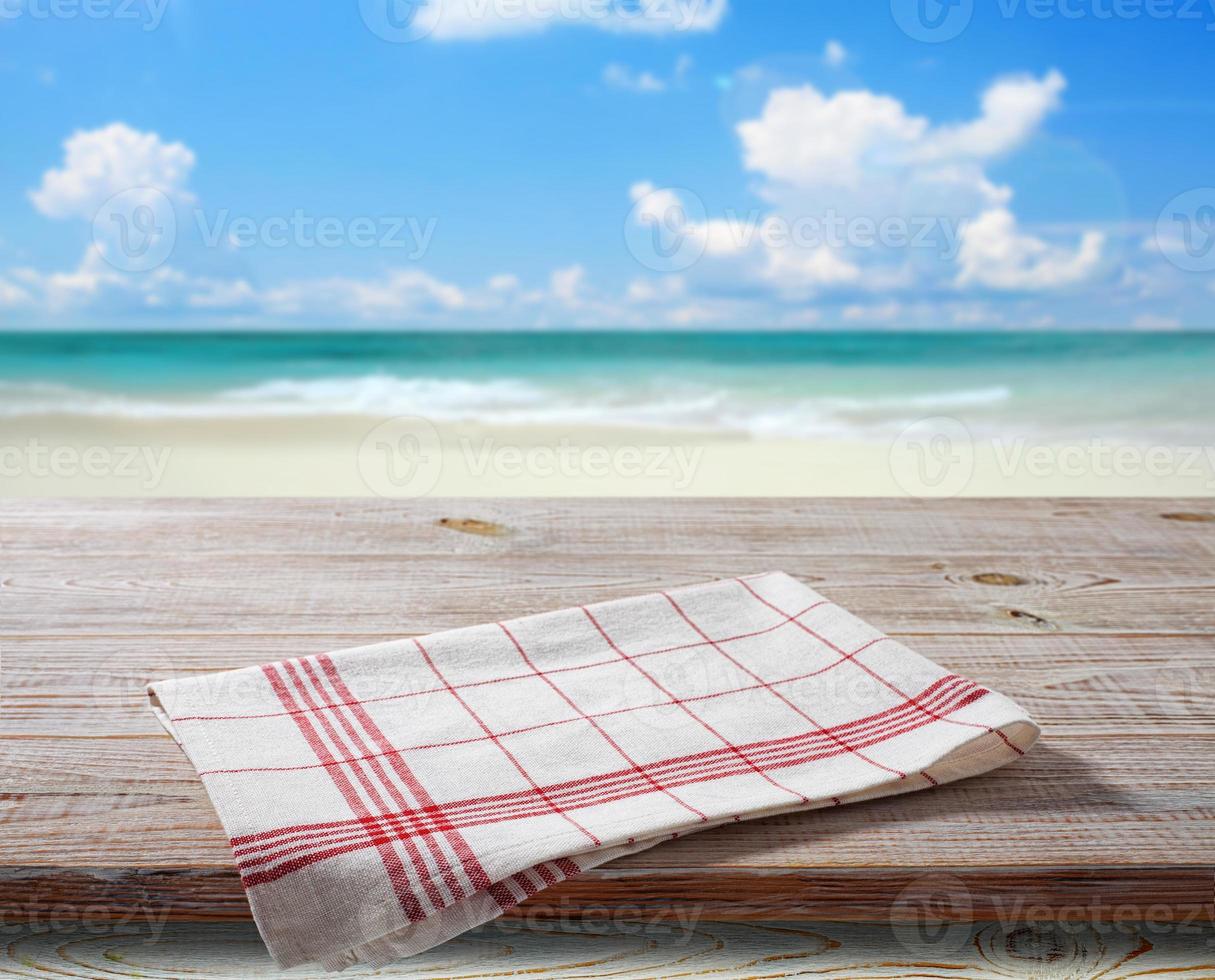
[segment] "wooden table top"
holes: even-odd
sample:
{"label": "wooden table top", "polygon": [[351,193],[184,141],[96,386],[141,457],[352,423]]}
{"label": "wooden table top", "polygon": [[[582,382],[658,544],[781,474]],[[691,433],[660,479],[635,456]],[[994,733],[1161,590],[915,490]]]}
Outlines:
{"label": "wooden table top", "polygon": [[534,908],[659,910],[694,905],[703,919],[890,921],[897,896],[943,888],[961,918],[1055,917],[1073,908],[1101,918],[1209,918],[1215,883],[1215,520],[1209,500],[704,500],[354,501],[292,500],[8,501],[0,508],[0,913],[220,920],[249,917],[224,834],[192,768],[146,707],[143,686],[152,679],[238,667],[730,576],[781,568],[925,655],[1019,700],[1044,727],[1043,739],[1022,761],[971,781],[870,803],[731,826],[655,847],[536,896]]}

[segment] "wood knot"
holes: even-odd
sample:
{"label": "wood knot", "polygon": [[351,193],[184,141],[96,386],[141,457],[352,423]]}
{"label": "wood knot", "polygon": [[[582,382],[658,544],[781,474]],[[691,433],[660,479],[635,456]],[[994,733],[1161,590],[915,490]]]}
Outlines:
{"label": "wood knot", "polygon": [[1007,609],[1003,611],[1010,618],[1017,620],[1026,622],[1027,624],[1044,631],[1057,631],[1058,627],[1049,621],[1037,615],[1023,610],[1015,609]]}
{"label": "wood knot", "polygon": [[1215,514],[1200,512],[1175,512],[1160,515],[1163,519],[1180,522],[1201,523],[1215,522]]}
{"label": "wood knot", "polygon": [[990,572],[977,574],[972,577],[972,581],[983,585],[1005,587],[1013,587],[1027,584],[1026,580],[1018,576],[1005,573]]}
{"label": "wood knot", "polygon": [[487,537],[501,537],[510,533],[508,528],[495,523],[469,518],[443,518],[438,521],[438,525],[462,533]]}

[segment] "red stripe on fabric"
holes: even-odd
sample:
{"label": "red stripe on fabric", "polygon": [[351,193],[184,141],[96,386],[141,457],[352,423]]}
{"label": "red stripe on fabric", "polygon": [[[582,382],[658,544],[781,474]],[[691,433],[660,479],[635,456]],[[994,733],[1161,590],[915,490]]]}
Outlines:
{"label": "red stripe on fabric", "polygon": [[[817,721],[775,689],[734,657],[725,651],[721,645],[710,641],[712,648],[727,659],[730,663],[745,673],[789,708],[820,731],[827,733],[826,729]],[[877,768],[906,779],[906,773],[880,763],[854,749],[841,739],[837,739],[838,744]],[[707,634],[697,625],[668,592],[663,595],[674,609],[697,634],[708,640]]]}
{"label": "red stripe on fabric", "polygon": [[[376,841],[359,840],[339,847],[331,847],[314,855],[311,860],[304,858],[294,858],[285,865],[281,865],[247,876],[250,881],[256,884],[277,879],[296,870],[301,866],[368,847]],[[846,754],[843,750],[836,746],[829,751],[810,755],[783,756],[765,763],[768,768],[779,769]],[[698,775],[668,784],[677,787],[690,784],[726,778],[736,775],[745,775],[751,772],[750,767],[740,763],[731,768],[708,776]],[[623,791],[604,799],[597,799],[584,805],[599,805],[653,793],[652,787]],[[930,724],[932,720],[916,715],[916,720],[888,737],[909,733]],[[518,815],[509,815],[499,818],[477,820],[474,825],[483,826],[522,818]],[[963,700],[967,703],[984,695],[987,691],[974,691]],[[544,815],[552,811],[541,809],[535,815]]]}
{"label": "red stripe on fabric", "polygon": [[[528,771],[520,764],[518,760],[502,742],[500,738],[490,730],[466,701],[450,685],[420,641],[416,639],[413,642],[429,667],[439,680],[466,711],[507,757],[523,777],[543,796],[543,792]],[[561,816],[593,842],[596,848],[602,844],[598,838],[550,801],[546,801],[550,804],[553,813]]]}
{"label": "red stripe on fabric", "polygon": [[[437,908],[443,908],[465,896],[465,889],[456,878],[439,840],[428,835],[425,844],[451,899],[447,901],[433,888],[428,889],[428,897],[433,892],[438,901]],[[366,765],[392,800],[398,810],[425,805],[424,801],[414,794],[414,802],[408,801],[397,784],[393,781],[378,758],[367,758]],[[367,757],[371,750],[354,723],[347,718],[347,710],[359,720],[359,709],[355,708],[331,709],[348,736],[352,748]],[[300,667],[312,683],[318,695],[328,697],[327,693],[312,661],[305,659],[299,661]],[[424,860],[418,869],[418,874],[426,883],[432,875]],[[337,687],[341,682],[340,675],[333,687],[337,696],[345,696]],[[331,676],[319,659],[315,663],[333,680],[336,670]],[[391,760],[398,764],[393,768],[400,775],[400,758],[395,756]],[[362,724],[370,737],[375,738],[367,725],[369,718]],[[384,810],[392,811],[387,806],[380,806]],[[317,717],[325,717],[322,711]],[[384,743],[392,747],[385,738]]]}
{"label": "red stripe on fabric", "polygon": [[[695,703],[760,689],[765,686],[763,682],[681,699],[671,699],[589,714],[588,717],[596,719],[682,703]],[[266,772],[290,772],[324,767],[321,763],[292,766],[266,767],[249,767],[237,769],[213,770],[200,770],[199,775],[204,777],[219,774],[232,774]],[[492,736],[483,735],[464,739],[406,746],[394,751],[401,752],[421,751],[461,746],[492,740]],[[847,657],[842,657],[816,670],[769,682],[771,686],[785,685],[813,678],[831,671],[851,659]],[[493,733],[500,738],[580,722],[582,718],[568,718]],[[334,764],[361,761],[361,757],[338,759]],[[600,664],[613,664],[621,662],[617,658]],[[525,678],[532,675],[519,675]]]}
{"label": "red stripe on fabric", "polygon": [[[447,904],[434,880],[420,850],[412,838],[402,838],[401,841],[412,864],[417,878],[433,908],[440,909]],[[356,752],[365,747],[343,712],[334,712],[337,721],[345,731],[350,743],[347,743],[323,712],[317,712],[314,717],[334,746],[345,753],[348,744]],[[288,661],[282,663],[283,670],[292,681],[305,704],[314,703],[307,682],[315,684],[317,693],[323,695],[325,690],[320,685],[315,672],[307,661]],[[378,817],[395,812],[380,792],[375,782],[358,763],[349,768],[370,799],[372,805],[379,813],[370,813],[371,817]],[[433,838],[427,837],[428,850],[434,850]],[[379,767],[379,762],[367,763],[368,768]]]}
{"label": "red stripe on fabric", "polygon": [[[853,659],[857,654],[848,654],[831,641],[800,622],[795,621],[795,625],[804,631],[851,661],[875,679],[887,686],[890,690],[914,704],[915,700],[859,660]],[[1012,743],[1003,732],[981,724],[953,719],[948,723],[980,729],[999,736],[1019,757],[1025,753]],[[789,615],[761,596],[749,585],[740,579],[736,579],[747,591],[767,607],[783,616]]]}
{"label": "red stripe on fabric", "polygon": [[[426,916],[408,880],[408,876],[394,846],[385,842],[376,844],[392,888],[408,921],[419,921]],[[366,822],[371,815],[342,769],[330,769],[331,778],[353,813],[362,822],[370,843],[372,836]],[[296,722],[301,734],[320,760],[331,754],[322,740],[304,716],[296,716]],[[291,707],[296,701],[273,666],[265,666],[262,670],[284,707]]]}
{"label": "red stripe on fabric", "polygon": [[[530,816],[547,812],[531,795],[513,794],[502,799],[490,798],[465,802],[460,807],[450,806],[445,812],[449,819],[469,821],[485,816],[518,815]],[[622,788],[644,788],[630,770],[623,770],[611,779],[599,779],[581,786],[570,787],[549,795],[568,805],[588,806],[588,794],[612,792]],[[753,759],[766,763],[791,751],[821,751],[839,743],[819,739],[811,733],[778,741],[778,745],[752,754]],[[724,765],[734,765],[733,754],[720,751],[711,758],[692,759],[662,766],[663,774],[683,777],[700,773],[710,773]],[[905,708],[899,708],[900,717],[868,733],[864,745],[872,745],[908,730],[905,726],[910,717],[919,717]],[[424,821],[428,815],[417,811],[396,816],[397,820],[409,821],[412,829],[431,831]],[[968,704],[984,692],[973,692],[962,697]],[[959,704],[949,707],[954,711],[963,701],[959,698]],[[828,753],[826,757],[843,753]],[[685,777],[681,785],[688,783]],[[340,829],[329,833],[341,833]]]}
{"label": "red stripe on fabric", "polygon": [[[777,745],[762,760],[766,768],[783,768],[844,754],[837,744],[825,751],[814,752],[811,745]],[[478,813],[460,814],[453,819],[458,826],[478,826],[545,814],[551,811],[536,804],[530,811],[525,809],[496,813],[492,809]],[[636,779],[611,789],[607,796],[592,797],[584,795],[579,799],[571,799],[567,805],[572,808],[602,804],[654,792],[653,788],[638,785]],[[706,765],[700,765],[687,770],[686,776],[668,785],[680,786],[746,774],[751,769],[731,762],[727,756],[724,762],[732,768],[705,771]],[[898,728],[877,730],[864,746],[914,731],[931,723],[929,719],[910,711],[905,704],[891,710],[916,719]],[[969,689],[963,689],[948,710],[957,710],[990,692],[972,685]],[[245,859],[241,866],[250,866],[279,857],[272,852],[260,858]],[[367,841],[345,838],[351,842],[346,847],[352,850],[367,846]],[[415,820],[409,831],[418,833],[431,831],[418,827]],[[334,849],[320,852],[317,860],[333,855]],[[773,741],[780,743],[795,742],[794,738]],[[806,733],[800,740],[815,737],[814,733]],[[414,815],[399,815],[398,819],[409,819]],[[325,840],[322,844],[336,844],[335,840]],[[296,867],[293,861],[284,874]],[[486,801],[469,801],[476,806]],[[721,757],[725,750],[715,750]],[[278,846],[279,842],[270,843],[270,847]],[[403,828],[396,828],[397,833],[403,832]]]}
{"label": "red stripe on fabric", "polygon": [[[940,706],[941,710],[957,710],[961,699],[976,698],[990,692],[959,675],[945,675],[923,691],[920,697]],[[882,735],[885,731],[901,722],[901,716],[912,712],[906,703],[890,707],[865,717],[835,726],[827,731],[832,734],[845,733],[852,737],[863,735],[866,739]],[[328,823],[296,825],[232,839],[235,847],[261,844],[288,835],[308,831],[349,828],[352,824],[349,820]],[[545,790],[554,794],[561,794],[634,776],[632,769],[621,769],[551,785]],[[457,812],[472,807],[531,799],[535,796],[531,789],[449,802],[443,806],[449,812]],[[732,754],[728,748],[717,748],[654,761],[647,768],[656,771],[697,762],[717,760]],[[761,752],[794,742],[812,743],[821,738],[821,733],[805,732],[797,735],[748,743],[743,747],[752,752]]]}
{"label": "red stripe on fabric", "polygon": [[608,634],[587,607],[583,606],[582,611],[614,652],[646,678],[665,695],[678,705],[687,715],[698,723],[708,732],[737,754],[739,758],[751,765],[755,772],[776,788],[792,796],[804,804],[810,802],[807,797],[788,788],[777,782],[748,760],[744,754],[711,725],[688,707],[643,668],[630,659]]}
{"label": "red stripe on fabric", "polygon": [[552,862],[562,873],[568,879],[575,877],[581,874],[583,869],[577,865],[574,861],[568,858],[560,858]]}
{"label": "red stripe on fabric", "polygon": [[[370,715],[354,698],[331,658],[325,654],[316,659],[339,696],[348,700],[353,713],[386,757],[393,770],[422,807],[433,807],[435,802],[416,775],[406,764],[400,753]],[[457,832],[443,835],[458,857],[474,891],[482,890],[490,884],[488,876],[465,839]],[[436,854],[436,861],[442,861],[441,866],[449,870],[445,859]],[[457,899],[463,895],[455,894]]]}
{"label": "red stripe on fabric", "polygon": [[[364,699],[354,699],[344,702],[320,704],[314,709],[305,707],[289,711],[224,715],[193,715],[169,718],[173,723],[192,722],[246,720],[288,716],[295,713],[306,713],[316,710],[360,704],[367,705],[444,692],[447,688],[434,688]],[[778,630],[819,607],[832,604],[829,600],[821,600],[779,623],[761,630],[722,638],[714,642],[729,642],[761,636]],[[462,690],[529,678],[534,675],[525,673],[451,685],[458,690]],[[616,658],[600,661],[555,668],[541,672],[547,675],[578,671],[616,663]],[[637,659],[704,646],[704,641],[662,648],[632,655]]]}
{"label": "red stripe on fabric", "polygon": [[[514,635],[504,624],[498,623],[499,627],[509,639],[525,662],[566,704],[572,708],[596,730],[619,756],[632,767],[635,772],[643,773],[642,768],[592,717],[585,712],[550,678],[542,674]],[[647,774],[646,777],[658,791],[662,792],[680,806],[699,817],[704,822],[708,821],[707,815],[679,798]]]}

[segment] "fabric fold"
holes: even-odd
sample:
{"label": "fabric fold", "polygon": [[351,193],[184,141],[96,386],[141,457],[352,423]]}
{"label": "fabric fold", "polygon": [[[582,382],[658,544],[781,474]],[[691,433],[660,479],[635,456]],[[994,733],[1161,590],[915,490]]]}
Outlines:
{"label": "fabric fold", "polygon": [[198,771],[228,836],[259,929],[274,959],[284,968],[315,962],[332,971],[358,963],[377,966],[424,951],[500,915],[545,888],[616,858],[676,837],[745,819],[833,806],[924,788],[986,772],[1026,753],[1039,729],[1014,701],[926,660],[782,572],[777,571],[211,675],[160,681],[148,687],[151,707]]}

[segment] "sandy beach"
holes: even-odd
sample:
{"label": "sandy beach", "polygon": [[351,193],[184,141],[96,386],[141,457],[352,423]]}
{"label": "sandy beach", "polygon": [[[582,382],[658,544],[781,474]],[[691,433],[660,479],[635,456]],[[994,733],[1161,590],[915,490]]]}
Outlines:
{"label": "sandy beach", "polygon": [[1092,441],[1043,443],[1033,439],[973,437],[954,419],[928,420],[884,442],[771,439],[652,428],[580,426],[494,426],[431,422],[415,417],[324,416],[271,419],[135,420],[59,416],[5,419],[0,444],[0,494],[7,496],[380,496],[405,499],[424,496],[1048,496],[1215,496],[1215,450],[1209,447],[1116,445]]}

